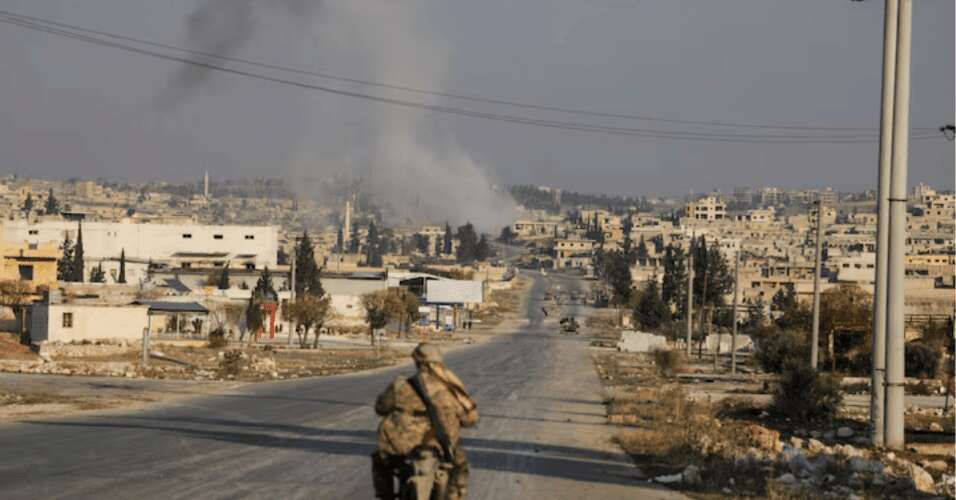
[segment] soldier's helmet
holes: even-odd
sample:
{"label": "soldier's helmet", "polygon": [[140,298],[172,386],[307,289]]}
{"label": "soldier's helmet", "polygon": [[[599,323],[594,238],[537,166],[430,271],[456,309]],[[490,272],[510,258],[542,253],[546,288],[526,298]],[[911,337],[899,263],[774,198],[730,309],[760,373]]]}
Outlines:
{"label": "soldier's helmet", "polygon": [[437,346],[427,343],[420,343],[412,353],[412,358],[419,363],[442,363],[443,361],[441,353]]}

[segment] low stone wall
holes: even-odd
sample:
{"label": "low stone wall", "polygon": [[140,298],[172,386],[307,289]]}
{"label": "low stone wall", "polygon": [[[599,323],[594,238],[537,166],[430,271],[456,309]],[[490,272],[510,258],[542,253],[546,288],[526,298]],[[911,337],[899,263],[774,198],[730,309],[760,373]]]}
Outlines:
{"label": "low stone wall", "polygon": [[44,374],[125,377],[133,378],[136,374],[136,370],[133,364],[128,362],[49,362],[41,360],[34,361],[12,360],[0,360],[0,372]]}
{"label": "low stone wall", "polygon": [[46,342],[39,344],[39,352],[41,356],[48,356],[53,359],[60,358],[87,357],[119,355],[124,354],[132,349],[139,349],[140,342],[134,342],[118,341],[116,342],[101,342],[85,344],[83,343],[70,343]]}

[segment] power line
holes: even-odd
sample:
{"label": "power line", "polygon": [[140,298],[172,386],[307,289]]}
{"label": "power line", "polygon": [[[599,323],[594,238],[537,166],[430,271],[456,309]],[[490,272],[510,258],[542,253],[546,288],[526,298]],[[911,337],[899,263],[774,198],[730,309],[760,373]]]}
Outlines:
{"label": "power line", "polygon": [[[644,129],[605,126],[601,125],[540,119],[526,116],[484,112],[462,108],[408,101],[310,84],[190,59],[183,58],[56,28],[12,16],[0,14],[0,22],[102,46],[213,70],[286,85],[415,109],[521,124],[568,130],[592,132],[635,137],[720,142],[757,143],[794,143],[798,144],[819,143],[837,144],[875,142],[876,138],[846,135],[814,136],[720,134],[688,131]],[[914,136],[913,139],[927,139],[940,137],[936,134],[932,136]]]}
{"label": "power line", "polygon": [[[361,85],[462,100],[522,108],[599,117],[678,124],[753,129],[821,131],[878,131],[876,127],[853,127],[759,124],[704,120],[669,119],[639,114],[615,113],[556,106],[535,104],[485,97],[452,93],[334,75],[262,62],[249,59],[225,56],[113,33],[91,29],[41,18],[0,10],[0,14],[11,18],[25,20],[135,43],[198,56],[249,65],[274,70]],[[930,127],[913,128],[914,131],[928,131],[937,129]]]}

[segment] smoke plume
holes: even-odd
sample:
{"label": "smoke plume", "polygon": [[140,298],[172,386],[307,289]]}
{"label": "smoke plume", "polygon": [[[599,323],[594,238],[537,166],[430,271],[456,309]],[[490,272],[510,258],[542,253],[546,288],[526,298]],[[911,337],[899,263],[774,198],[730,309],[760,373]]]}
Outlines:
{"label": "smoke plume", "polygon": [[[362,180],[362,188],[395,222],[436,223],[448,221],[458,225],[468,220],[489,231],[512,220],[515,206],[509,195],[496,189],[493,177],[467,153],[448,128],[451,118],[384,104],[303,90],[300,115],[288,117],[301,123],[301,133],[285,167],[293,186],[300,190],[300,195],[321,199],[319,183],[343,175]],[[363,79],[437,90],[444,88],[451,49],[429,22],[427,0],[324,0],[321,5],[309,0],[208,0],[189,16],[187,28],[190,41],[204,51],[234,56],[254,37],[275,37],[274,27],[281,26],[281,42],[289,49],[283,55],[299,67]],[[441,102],[435,98],[314,79],[313,83],[354,91],[430,103]],[[203,83],[206,76],[203,70],[185,69],[174,78],[171,88],[181,97]]]}

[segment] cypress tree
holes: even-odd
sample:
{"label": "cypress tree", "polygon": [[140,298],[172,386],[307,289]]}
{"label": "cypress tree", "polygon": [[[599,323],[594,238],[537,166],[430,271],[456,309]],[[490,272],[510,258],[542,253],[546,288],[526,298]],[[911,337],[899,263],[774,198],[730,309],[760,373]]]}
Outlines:
{"label": "cypress tree", "polygon": [[641,296],[634,313],[635,318],[642,328],[650,330],[656,330],[667,321],[669,314],[669,310],[658,292],[656,280],[649,280]]}
{"label": "cypress tree", "polygon": [[73,254],[72,275],[70,281],[77,282],[84,282],[84,277],[83,273],[84,267],[84,253],[82,235],[82,225],[78,224],[77,242],[74,248]]}
{"label": "cypress tree", "polygon": [[125,253],[125,249],[122,249],[120,258],[119,267],[119,272],[117,280],[117,283],[126,284],[126,266]]}
{"label": "cypress tree", "polygon": [[256,299],[258,301],[268,300],[273,301],[277,300],[277,294],[274,288],[270,271],[269,271],[268,267],[265,267],[257,282],[252,294]]}
{"label": "cypress tree", "polygon": [[52,188],[50,188],[49,191],[45,206],[45,210],[46,215],[56,215],[60,213],[59,202],[55,197]]}
{"label": "cypress tree", "polygon": [[60,281],[72,281],[73,275],[73,260],[74,248],[72,242],[67,234],[62,245],[62,256],[57,262],[57,279]]}
{"label": "cypress tree", "polygon": [[446,221],[443,242],[442,253],[449,255],[452,253],[452,231],[450,225]]}
{"label": "cypress tree", "polygon": [[482,234],[476,246],[475,251],[475,256],[476,260],[481,261],[485,261],[490,257],[491,253],[491,249],[486,235]]}
{"label": "cypress tree", "polygon": [[221,290],[226,290],[230,288],[229,263],[230,262],[226,262],[220,274],[219,279],[217,284],[217,288]]}
{"label": "cypress tree", "polygon": [[318,297],[324,296],[324,291],[321,284],[320,277],[321,271],[316,262],[314,254],[314,245],[311,240],[311,238],[306,231],[299,240],[295,250],[296,254],[296,280],[295,289],[296,295],[308,294]]}
{"label": "cypress tree", "polygon": [[366,265],[370,267],[381,267],[382,265],[381,244],[378,231],[374,221],[369,223],[366,250]]}
{"label": "cypress tree", "polygon": [[358,253],[359,249],[359,245],[358,224],[352,224],[349,245],[349,253],[353,254]]}
{"label": "cypress tree", "polygon": [[105,283],[105,273],[102,268],[101,262],[92,268],[90,273],[89,282],[94,283]]}
{"label": "cypress tree", "polygon": [[456,255],[458,263],[470,264],[476,260],[476,254],[478,238],[473,225],[469,221],[464,225],[459,227],[457,233],[459,244]]}
{"label": "cypress tree", "polygon": [[662,300],[668,304],[674,305],[678,310],[682,310],[685,306],[686,282],[687,276],[686,261],[684,253],[682,248],[673,246],[669,244],[665,249],[664,266],[664,274],[662,282],[661,293]]}
{"label": "cypress tree", "polygon": [[640,260],[644,260],[649,258],[649,253],[643,234],[635,251],[635,258]]}
{"label": "cypress tree", "polygon": [[26,199],[25,199],[21,209],[23,212],[28,213],[32,211],[34,204],[31,193],[28,193]]}

